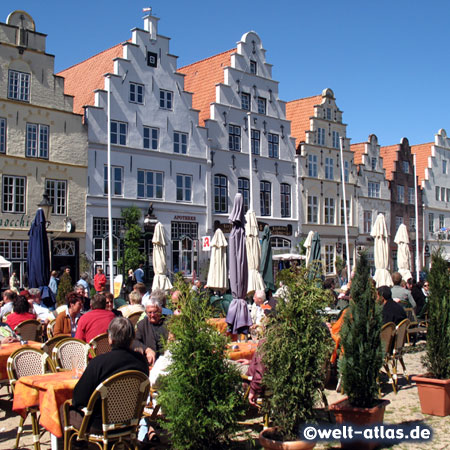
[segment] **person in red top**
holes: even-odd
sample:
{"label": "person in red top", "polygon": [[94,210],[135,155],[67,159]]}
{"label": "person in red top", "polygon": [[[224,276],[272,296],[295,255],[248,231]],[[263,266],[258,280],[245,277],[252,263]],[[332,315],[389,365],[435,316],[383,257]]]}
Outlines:
{"label": "person in red top", "polygon": [[16,326],[25,321],[32,319],[36,319],[36,315],[29,312],[30,306],[27,299],[23,296],[18,296],[14,303],[13,312],[7,316],[6,322],[13,331]]}
{"label": "person in red top", "polygon": [[97,293],[102,292],[106,289],[105,288],[107,281],[105,274],[103,272],[103,268],[101,267],[97,267],[97,273],[94,277],[94,287]]}
{"label": "person in red top", "polygon": [[83,315],[79,320],[75,336],[75,338],[88,342],[92,339],[100,334],[107,332],[109,324],[115,316],[113,312],[105,309],[106,305],[106,297],[102,294],[96,294],[91,301],[91,310]]}

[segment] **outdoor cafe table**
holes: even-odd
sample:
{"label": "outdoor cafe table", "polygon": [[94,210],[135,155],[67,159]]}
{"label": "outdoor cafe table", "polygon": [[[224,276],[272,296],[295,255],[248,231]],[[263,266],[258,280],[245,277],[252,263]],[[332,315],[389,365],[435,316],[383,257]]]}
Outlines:
{"label": "outdoor cafe table", "polygon": [[78,378],[73,378],[75,372],[69,371],[50,373],[42,375],[38,375],[22,377],[16,383],[14,391],[13,410],[23,416],[27,407],[39,406],[40,412],[40,424],[54,436],[59,437],[63,436],[59,412],[61,405],[67,400],[72,398],[74,388],[78,381]]}
{"label": "outdoor cafe table", "polygon": [[[14,343],[2,344],[0,346],[0,380],[8,379],[7,370],[7,361],[10,355],[16,350],[25,346],[20,344],[18,341]],[[34,348],[41,348],[42,343],[31,341],[30,340],[26,346],[30,346]]]}
{"label": "outdoor cafe table", "polygon": [[210,318],[209,320],[208,318],[208,323],[214,327],[215,328],[222,334],[226,334],[227,328],[226,318]]}
{"label": "outdoor cafe table", "polygon": [[[228,358],[235,361],[239,359],[247,359],[251,360],[257,348],[258,344],[257,342],[250,341],[248,342],[233,342],[229,349],[228,348],[227,354]],[[238,348],[232,348],[236,346]]]}

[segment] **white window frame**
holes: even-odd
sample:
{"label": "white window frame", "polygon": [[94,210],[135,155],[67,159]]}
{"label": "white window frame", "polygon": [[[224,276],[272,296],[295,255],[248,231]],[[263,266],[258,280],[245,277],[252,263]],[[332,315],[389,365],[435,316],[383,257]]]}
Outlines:
{"label": "white window frame", "polygon": [[[177,202],[187,202],[192,203],[193,192],[192,183],[193,178],[192,175],[182,174],[176,174],[176,198]],[[190,181],[187,183],[188,179]]]}
{"label": "white window frame", "polygon": [[[346,200],[346,204],[347,206],[346,210],[347,214],[347,222],[348,226],[351,226],[351,205],[350,200]],[[341,221],[341,225],[344,226],[345,225],[344,210],[344,201],[345,200],[341,199],[340,206],[341,206],[340,217]]]}
{"label": "white window frame", "polygon": [[325,244],[325,270],[326,274],[331,274],[335,272],[335,264],[334,249],[335,249],[334,245],[327,244],[326,246]]}
{"label": "white window frame", "polygon": [[368,184],[368,197],[375,198],[380,198],[380,183],[378,182],[373,182],[369,181]]}
{"label": "white window frame", "polygon": [[260,183],[260,215],[266,217],[271,215],[271,209],[272,201],[271,203],[272,190],[272,186],[269,181],[262,180]]}
{"label": "white window frame", "polygon": [[111,120],[111,128],[110,132],[111,132],[110,140],[112,145],[125,146],[127,145],[128,123],[114,120]]}
{"label": "white window frame", "polygon": [[280,183],[280,193],[281,213],[281,217],[291,217],[291,188],[290,184],[286,183]]}
{"label": "white window frame", "polygon": [[335,223],[335,199],[331,197],[325,197],[324,200],[324,223],[328,225],[334,225]]}
{"label": "white window frame", "polygon": [[251,103],[251,96],[249,93],[241,92],[240,98],[241,102],[241,109],[245,110],[246,111],[250,111]]}
{"label": "white window frame", "polygon": [[245,213],[249,208],[250,194],[250,182],[248,178],[243,177],[239,177],[238,180],[238,192],[242,194],[243,198],[244,208]]}
{"label": "white window frame", "polygon": [[251,129],[251,148],[252,154],[256,155],[260,155],[260,135],[261,135],[260,131],[255,129]]}
{"label": "white window frame", "polygon": [[22,72],[10,69],[8,75],[8,98],[21,101],[28,102],[30,101],[31,75],[30,73]]}
{"label": "white window frame", "polygon": [[48,193],[50,203],[52,203],[52,207],[51,212],[52,215],[67,215],[67,180],[46,179],[46,189]]}
{"label": "white window frame", "polygon": [[[142,169],[137,169],[137,198],[157,199],[162,200],[164,197],[164,173],[159,171],[155,171]],[[139,195],[140,187],[143,191],[143,195]],[[149,189],[153,191],[153,195],[149,194]],[[152,179],[150,180],[148,179],[150,174]]]}
{"label": "white window frame", "polygon": [[308,176],[310,177],[317,178],[318,176],[318,160],[317,155],[308,154]]}
{"label": "white window frame", "polygon": [[411,204],[415,204],[415,191],[413,187],[408,187],[408,203]]}
{"label": "white window frame", "polygon": [[433,213],[429,213],[428,216],[428,231],[431,233],[435,232],[434,231],[434,215]]}
{"label": "white window frame", "polygon": [[[112,190],[111,197],[123,197],[124,193],[124,168],[121,166],[111,166],[112,178],[111,182]],[[108,195],[108,178],[107,180],[108,172],[108,166],[104,164],[104,196]],[[116,193],[116,188],[120,186],[120,193]],[[119,175],[119,177],[116,176]]]}
{"label": "white window frame", "polygon": [[364,210],[363,215],[363,232],[366,233],[370,233],[372,229],[372,211],[370,210]]}
{"label": "white window frame", "polygon": [[50,131],[48,125],[32,123],[26,123],[26,157],[32,157],[36,158],[49,159],[49,149]]}
{"label": "white window frame", "polygon": [[268,133],[268,154],[270,158],[278,159],[279,157],[279,136],[278,134]]}
{"label": "white window frame", "polygon": [[4,154],[6,153],[7,135],[7,122],[6,118],[1,118],[0,116],[0,153]]}
{"label": "white window frame", "polygon": [[325,128],[323,128],[319,127],[317,130],[317,144],[320,145],[325,145]]}
{"label": "white window frame", "polygon": [[222,174],[214,174],[214,213],[228,213],[228,180],[226,176]]}
{"label": "white window frame", "polygon": [[445,218],[444,214],[439,214],[439,231],[443,228],[445,227]]}
{"label": "white window frame", "polygon": [[439,186],[435,186],[435,197],[436,201],[439,201],[440,199],[440,188]]}
{"label": "white window frame", "polygon": [[[143,126],[143,148],[145,149],[154,150],[158,150],[159,146],[159,129],[154,127],[147,126]],[[145,135],[148,134],[147,136]]]}
{"label": "white window frame", "polygon": [[178,131],[174,131],[173,138],[174,138],[173,143],[173,149],[174,153],[181,154],[187,154],[188,146],[188,134],[183,132]]}
{"label": "white window frame", "polygon": [[397,185],[397,202],[400,203],[404,203],[405,199],[404,192],[404,186],[402,185]]}
{"label": "white window frame", "polygon": [[250,60],[249,65],[249,70],[251,74],[257,74],[257,62],[253,60]]}
{"label": "white window frame", "polygon": [[443,159],[445,160],[442,160],[442,172],[443,174],[447,174],[447,160]]}
{"label": "white window frame", "polygon": [[229,143],[228,147],[230,151],[235,151],[240,152],[241,150],[241,127],[237,125],[229,124],[228,129],[229,139]]}
{"label": "white window frame", "polygon": [[332,147],[338,149],[339,149],[339,139],[340,137],[339,132],[335,131],[332,131]]}
{"label": "white window frame", "polygon": [[332,180],[334,180],[334,158],[328,157],[326,157],[325,160],[325,179]]}
{"label": "white window frame", "polygon": [[2,174],[2,213],[20,213],[24,214],[26,211],[26,177]]}
{"label": "white window frame", "polygon": [[160,89],[160,109],[171,110],[173,110],[173,92],[168,90]]}
{"label": "white window frame", "polygon": [[308,223],[318,223],[318,197],[316,196],[308,196],[307,203],[307,219]]}
{"label": "white window frame", "polygon": [[344,163],[344,180],[345,182],[349,182],[350,167],[349,161],[345,160]]}
{"label": "white window frame", "polygon": [[267,103],[266,98],[262,97],[258,97],[257,100],[257,108],[258,114],[265,115],[266,115],[267,109]]}
{"label": "white window frame", "polygon": [[140,104],[144,104],[144,95],[145,89],[143,84],[136,83],[134,82],[130,82],[129,85],[129,101],[132,103]]}

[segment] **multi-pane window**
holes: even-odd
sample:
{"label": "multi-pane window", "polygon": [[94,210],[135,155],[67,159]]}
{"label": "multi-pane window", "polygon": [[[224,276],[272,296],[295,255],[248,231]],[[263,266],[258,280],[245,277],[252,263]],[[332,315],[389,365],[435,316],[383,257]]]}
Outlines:
{"label": "multi-pane window", "polygon": [[413,187],[408,187],[408,203],[410,204],[414,204],[415,202],[415,191]]}
{"label": "multi-pane window", "polygon": [[[350,219],[350,201],[348,200],[346,200],[347,225],[350,226],[351,226]],[[345,225],[344,208],[344,202],[342,198],[341,201],[341,212],[340,217],[341,221],[341,225]]]}
{"label": "multi-pane window", "polygon": [[277,134],[268,133],[268,151],[269,157],[274,158],[278,158],[279,156],[279,135]]}
{"label": "multi-pane window", "polygon": [[251,133],[251,148],[252,154],[259,155],[260,153],[260,131],[258,130],[253,130],[252,128]]}
{"label": "multi-pane window", "polygon": [[171,91],[160,89],[160,108],[165,109],[171,110],[173,106],[173,92]]}
{"label": "multi-pane window", "polygon": [[371,169],[374,170],[376,169],[377,165],[377,159],[376,157],[372,157],[371,160]]}
{"label": "multi-pane window", "polygon": [[138,198],[163,199],[163,173],[161,172],[138,169],[137,174],[137,194]]}
{"label": "multi-pane window", "polygon": [[409,174],[409,162],[407,161],[402,161],[402,164],[403,172],[407,174],[408,172]]}
{"label": "multi-pane window", "polygon": [[49,126],[40,124],[27,123],[26,146],[26,157],[34,157],[43,158],[47,159],[49,155]]}
{"label": "multi-pane window", "polygon": [[177,174],[176,179],[177,184],[176,189],[176,197],[177,201],[181,201],[190,202],[192,201],[192,176],[190,175]]}
{"label": "multi-pane window", "polygon": [[136,83],[130,82],[129,89],[129,101],[133,103],[143,104],[144,102],[144,85]]}
{"label": "multi-pane window", "polygon": [[428,228],[429,232],[433,233],[434,231],[434,215],[433,213],[429,213],[428,216]]}
{"label": "multi-pane window", "polygon": [[258,97],[257,101],[258,113],[261,114],[266,114],[266,99],[262,97]]}
{"label": "multi-pane window", "polygon": [[447,188],[447,196],[446,201],[449,202],[450,202],[450,188]]}
{"label": "multi-pane window", "polygon": [[370,233],[372,228],[372,211],[365,210],[363,214],[363,227],[364,233]]}
{"label": "multi-pane window", "polygon": [[335,131],[333,131],[332,134],[332,144],[333,148],[337,148],[337,150],[340,146],[339,137],[340,139],[339,133]]}
{"label": "multi-pane window", "polygon": [[439,217],[439,230],[440,230],[445,227],[444,220],[444,214],[440,214]]}
{"label": "multi-pane window", "polygon": [[246,178],[238,178],[238,192],[242,194],[243,198],[243,203],[245,213],[249,208],[250,190],[250,184],[248,179]]}
{"label": "multi-pane window", "polygon": [[398,229],[401,224],[403,224],[403,217],[401,216],[396,216],[395,221],[396,230]]}
{"label": "multi-pane window", "polygon": [[415,217],[410,217],[409,220],[409,231],[416,231],[415,222]]}
{"label": "multi-pane window", "polygon": [[436,201],[439,201],[440,199],[440,187],[436,186],[435,189],[435,197]]}
{"label": "multi-pane window", "polygon": [[308,196],[307,211],[307,219],[308,223],[318,223],[318,197],[316,196]]}
{"label": "multi-pane window", "polygon": [[349,182],[349,161],[344,161],[344,180],[345,182]]}
{"label": "multi-pane window", "polygon": [[[111,176],[112,196],[123,196],[123,167],[115,166],[111,166]],[[108,193],[108,167],[106,164],[104,167],[104,194],[107,195]]]}
{"label": "multi-pane window", "polygon": [[442,163],[442,172],[443,174],[447,174],[447,160],[443,160]]}
{"label": "multi-pane window", "polygon": [[326,108],[326,119],[328,120],[332,120],[332,115],[331,108]]}
{"label": "multi-pane window", "polygon": [[229,125],[229,150],[238,151],[242,150],[241,149],[241,127],[239,126],[233,125]]}
{"label": "multi-pane window", "polygon": [[158,142],[159,132],[158,128],[144,126],[143,129],[143,147],[146,149],[158,150]]}
{"label": "multi-pane window", "polygon": [[250,94],[246,93],[241,93],[241,108],[244,110],[250,111]]}
{"label": "multi-pane window", "polygon": [[318,174],[318,168],[317,159],[317,155],[308,154],[308,176],[311,177],[317,178]]}
{"label": "multi-pane window", "polygon": [[325,145],[325,129],[323,128],[318,128],[317,131],[317,141],[318,145]]}
{"label": "multi-pane window", "polygon": [[252,74],[256,74],[257,72],[257,65],[256,61],[252,60],[250,60],[250,73]]}
{"label": "multi-pane window", "polygon": [[374,198],[380,198],[380,183],[378,182],[368,182],[368,196]]}
{"label": "multi-pane window", "polygon": [[291,217],[291,188],[289,184],[285,183],[281,183],[280,185],[281,203],[281,217]]}
{"label": "multi-pane window", "polygon": [[111,121],[111,144],[118,145],[126,145],[127,133],[127,123],[123,122],[115,121]]}
{"label": "multi-pane window", "polygon": [[335,273],[334,272],[334,246],[332,245],[325,245],[325,270],[327,274]]}
{"label": "multi-pane window", "polygon": [[48,193],[49,200],[52,205],[51,213],[55,215],[66,215],[67,193],[67,180],[58,180],[46,179],[46,189]]}
{"label": "multi-pane window", "polygon": [[25,101],[29,102],[30,98],[30,82],[31,76],[30,74],[13,70],[9,70],[8,91],[8,98],[16,100]]}
{"label": "multi-pane window", "polygon": [[187,133],[178,132],[174,132],[174,145],[173,150],[174,148],[174,153],[185,154],[187,153],[187,143],[188,137]]}
{"label": "multi-pane window", "polygon": [[402,203],[404,203],[404,186],[402,185],[398,185],[397,188],[397,202]]}
{"label": "multi-pane window", "polygon": [[270,216],[271,214],[271,183],[266,181],[261,181],[260,184],[260,212],[261,216]]}
{"label": "multi-pane window", "polygon": [[325,198],[324,201],[324,214],[325,224],[334,224],[335,222],[335,203],[334,198]]}
{"label": "multi-pane window", "polygon": [[325,178],[331,180],[335,179],[334,178],[334,159],[329,157],[326,157],[325,160]]}
{"label": "multi-pane window", "polygon": [[228,209],[228,194],[227,181],[227,177],[222,175],[214,175],[214,208],[215,212],[220,213],[226,213]]}
{"label": "multi-pane window", "polygon": [[2,212],[17,213],[25,213],[25,198],[26,178],[24,177],[11,176],[3,175],[2,179],[3,183],[2,190]]}
{"label": "multi-pane window", "polygon": [[6,119],[4,118],[0,118],[0,153],[6,153]]}
{"label": "multi-pane window", "polygon": [[445,201],[445,197],[446,189],[443,187],[441,187],[441,201],[445,202],[443,201]]}

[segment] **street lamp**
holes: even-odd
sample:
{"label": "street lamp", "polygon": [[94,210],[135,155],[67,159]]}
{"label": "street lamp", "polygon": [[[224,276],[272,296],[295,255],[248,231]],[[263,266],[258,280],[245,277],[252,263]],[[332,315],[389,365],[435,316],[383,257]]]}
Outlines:
{"label": "street lamp", "polygon": [[47,188],[44,192],[41,202],[37,204],[38,208],[42,209],[46,220],[46,228],[48,228],[50,224],[50,222],[48,219],[50,215],[53,206],[49,199],[49,196]]}

